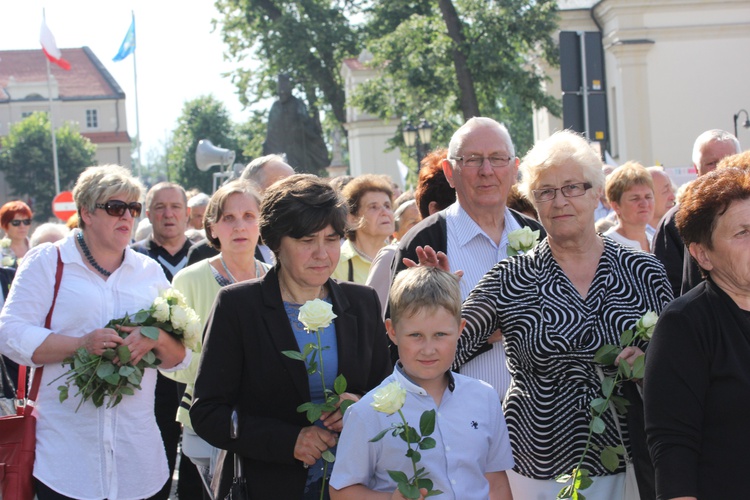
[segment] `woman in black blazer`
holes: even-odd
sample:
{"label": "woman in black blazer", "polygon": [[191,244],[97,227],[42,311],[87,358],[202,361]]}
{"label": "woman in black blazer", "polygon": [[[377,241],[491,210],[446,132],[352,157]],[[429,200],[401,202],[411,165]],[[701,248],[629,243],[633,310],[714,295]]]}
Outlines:
{"label": "woman in black blazer", "polygon": [[[250,498],[278,498],[291,499],[318,498],[322,477],[321,453],[334,446],[342,424],[342,416],[338,410],[311,425],[304,414],[297,411],[299,405],[320,397],[321,391],[318,374],[308,375],[305,363],[285,356],[281,351],[300,350],[303,336],[297,317],[299,307],[307,301],[319,298],[331,303],[336,318],[323,334],[328,369],[337,365],[335,376],[326,376],[327,389],[331,389],[336,374],[344,374],[348,385],[342,399],[356,399],[379,384],[392,370],[377,295],[372,288],[331,280],[330,276],[339,260],[340,241],[346,224],[346,207],[334,190],[325,182],[313,175],[295,175],[277,183],[266,192],[261,208],[260,230],[263,240],[274,253],[277,265],[262,278],[225,287],[218,295],[206,326],[206,336],[190,414],[196,432],[212,445],[242,456]],[[223,498],[231,484],[232,466],[224,465],[218,497]],[[234,441],[230,436],[230,417],[235,407],[239,418],[239,437]]]}

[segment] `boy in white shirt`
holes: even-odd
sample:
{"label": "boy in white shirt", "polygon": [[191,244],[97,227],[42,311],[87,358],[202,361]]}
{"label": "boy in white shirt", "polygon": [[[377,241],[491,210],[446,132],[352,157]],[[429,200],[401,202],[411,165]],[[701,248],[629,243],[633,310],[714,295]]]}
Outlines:
{"label": "boy in white shirt", "polygon": [[[419,498],[424,498],[431,491],[441,490],[439,498],[463,500],[475,499],[510,500],[512,496],[505,471],[514,465],[506,426],[497,392],[486,383],[449,371],[455,355],[458,338],[465,324],[460,315],[461,309],[460,291],[457,277],[433,267],[415,267],[398,273],[390,292],[390,319],[385,320],[389,337],[398,348],[400,358],[393,373],[346,412],[330,485],[331,500],[400,499],[405,498],[389,471],[404,472],[407,478],[413,479],[415,469],[426,468],[419,480]],[[420,434],[411,446],[420,456],[416,464],[406,455],[407,443],[401,436],[393,437],[393,425],[403,424],[402,417]],[[424,413],[435,411],[434,431],[419,424]],[[380,431],[389,429],[380,440],[372,440]],[[405,399],[399,400],[398,391]]]}

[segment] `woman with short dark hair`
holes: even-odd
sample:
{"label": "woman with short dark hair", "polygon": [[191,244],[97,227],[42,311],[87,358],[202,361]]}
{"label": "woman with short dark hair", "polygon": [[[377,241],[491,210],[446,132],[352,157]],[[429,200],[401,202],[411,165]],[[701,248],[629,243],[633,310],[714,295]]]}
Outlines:
{"label": "woman with short dark hair", "polygon": [[699,177],[685,193],[676,216],[676,226],[706,280],[668,305],[657,323],[647,358],[644,385],[646,428],[649,447],[656,471],[656,486],[659,499],[745,498],[747,494],[747,471],[750,465],[747,451],[750,447],[747,423],[750,417],[750,249],[750,156],[735,164],[743,168],[720,168]]}
{"label": "woman with short dark hair", "polygon": [[[250,498],[317,499],[323,482],[323,452],[335,446],[337,433],[342,429],[342,414],[338,411],[324,414],[313,426],[297,408],[307,402],[322,403],[326,388],[332,391],[334,379],[340,374],[347,379],[347,389],[341,398],[355,400],[378,384],[392,371],[377,296],[371,288],[349,283],[339,283],[329,278],[339,260],[340,242],[346,226],[347,209],[342,199],[328,183],[312,175],[298,174],[279,181],[266,191],[261,207],[260,234],[275,255],[277,264],[264,277],[224,288],[218,294],[206,326],[206,336],[190,414],[195,431],[212,445],[239,455],[243,462]],[[310,375],[304,362],[287,357],[282,351],[299,351],[316,338],[305,332],[298,318],[301,305],[318,298],[331,304],[336,319],[320,333],[323,362],[318,368],[324,372],[327,386],[323,387],[317,372]],[[219,498],[225,496],[231,482],[231,461],[224,462]],[[230,438],[230,418],[234,408],[238,412],[239,439]]]}

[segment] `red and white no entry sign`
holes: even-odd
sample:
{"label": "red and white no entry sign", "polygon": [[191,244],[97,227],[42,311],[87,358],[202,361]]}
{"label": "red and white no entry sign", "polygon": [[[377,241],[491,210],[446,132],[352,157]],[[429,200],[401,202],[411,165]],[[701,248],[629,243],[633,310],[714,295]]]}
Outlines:
{"label": "red and white no entry sign", "polygon": [[68,191],[64,191],[60,193],[53,199],[52,208],[54,215],[66,222],[72,215],[76,213],[76,207],[73,198],[72,192]]}

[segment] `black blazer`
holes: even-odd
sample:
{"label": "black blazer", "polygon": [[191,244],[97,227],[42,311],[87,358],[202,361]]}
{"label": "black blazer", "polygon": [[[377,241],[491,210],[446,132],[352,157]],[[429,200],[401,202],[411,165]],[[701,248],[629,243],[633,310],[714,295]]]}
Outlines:
{"label": "black blazer", "polygon": [[[190,415],[195,432],[212,445],[242,455],[250,498],[302,498],[308,472],[293,454],[298,433],[309,424],[304,413],[297,412],[296,407],[311,400],[305,363],[284,356],[282,350],[300,350],[282,303],[277,272],[273,269],[260,279],[225,287],[219,292],[206,326],[206,335]],[[362,395],[379,384],[392,370],[387,348],[386,335],[376,292],[371,288],[350,283],[338,283],[329,279],[328,283],[334,310],[338,352],[338,372],[347,378],[347,391]],[[230,440],[230,414],[236,405],[239,416],[239,440]],[[220,490],[220,499],[225,496],[231,482],[231,466],[225,463]]]}

